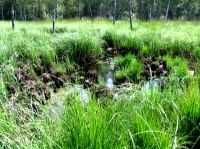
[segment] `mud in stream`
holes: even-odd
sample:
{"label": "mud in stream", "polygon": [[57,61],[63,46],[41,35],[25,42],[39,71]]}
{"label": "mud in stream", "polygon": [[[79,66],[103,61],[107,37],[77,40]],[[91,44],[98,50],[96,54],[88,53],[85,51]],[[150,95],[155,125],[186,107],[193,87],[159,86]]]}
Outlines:
{"label": "mud in stream", "polygon": [[[34,74],[30,74],[28,70],[28,66],[23,65],[18,69],[16,71],[16,78],[18,79],[20,86],[20,93],[25,94],[24,96],[28,95],[29,99],[26,101],[29,108],[34,110],[37,114],[41,112],[40,105],[48,105],[50,115],[53,119],[57,119],[64,111],[64,106],[65,102],[70,96],[79,95],[81,103],[86,107],[92,97],[97,100],[101,100],[105,98],[111,97],[111,99],[121,100],[125,95],[133,97],[139,92],[144,96],[151,93],[155,91],[163,85],[163,87],[170,72],[167,67],[166,61],[161,58],[151,57],[146,57],[139,53],[135,56],[132,54],[134,58],[143,63],[142,67],[143,66],[141,74],[140,79],[136,81],[128,80],[125,77],[118,81],[115,75],[116,69],[116,56],[121,55],[113,48],[108,48],[103,58],[93,59],[89,57],[84,59],[84,65],[77,64],[76,69],[69,73],[64,68],[63,71],[57,71],[56,68],[58,66],[46,66],[41,62],[40,66],[33,65]],[[13,106],[17,100],[15,99],[16,95],[16,88],[13,86],[7,86],[7,90],[9,91],[9,96],[12,102]]]}

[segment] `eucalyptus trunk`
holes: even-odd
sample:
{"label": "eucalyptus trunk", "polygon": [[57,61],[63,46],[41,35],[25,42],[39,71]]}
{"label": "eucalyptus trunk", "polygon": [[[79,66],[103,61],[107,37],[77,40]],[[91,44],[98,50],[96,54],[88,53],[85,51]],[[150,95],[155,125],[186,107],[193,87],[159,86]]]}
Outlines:
{"label": "eucalyptus trunk", "polygon": [[152,20],[152,8],[151,1],[149,0],[148,8],[148,12],[149,20]]}
{"label": "eucalyptus trunk", "polygon": [[131,6],[131,0],[129,0],[129,10],[130,24],[130,29],[133,30],[133,19],[131,10],[132,6],[131,8],[132,4]]}
{"label": "eucalyptus trunk", "polygon": [[168,0],[166,12],[165,20],[169,19],[168,18],[170,5],[171,1],[169,0]]}
{"label": "eucalyptus trunk", "polygon": [[56,0],[56,18],[57,20],[59,16],[58,11],[58,0]]}
{"label": "eucalyptus trunk", "polygon": [[14,7],[14,3],[12,2],[11,10],[12,22],[12,28],[14,31],[15,27],[15,14]]}
{"label": "eucalyptus trunk", "polygon": [[23,11],[24,21],[26,21],[26,12],[25,7],[23,7]]}
{"label": "eucalyptus trunk", "polygon": [[81,18],[81,4],[80,0],[78,0],[78,16],[80,20]]}
{"label": "eucalyptus trunk", "polygon": [[117,0],[114,0],[114,8],[113,21],[113,25],[115,25],[116,13]]}
{"label": "eucalyptus trunk", "polygon": [[94,20],[93,15],[93,14],[90,2],[89,0],[89,5],[90,15],[93,23]]}
{"label": "eucalyptus trunk", "polygon": [[53,22],[52,31],[54,34],[55,30],[55,9],[54,0],[53,0],[53,4],[52,17],[52,24]]}

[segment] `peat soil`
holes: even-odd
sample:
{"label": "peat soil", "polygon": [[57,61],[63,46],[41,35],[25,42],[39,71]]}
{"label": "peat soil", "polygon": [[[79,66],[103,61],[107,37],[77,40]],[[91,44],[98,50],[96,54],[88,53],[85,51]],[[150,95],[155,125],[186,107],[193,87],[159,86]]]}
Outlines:
{"label": "peat soil", "polygon": [[[120,55],[124,56],[128,53],[133,50],[123,48],[123,49],[118,50],[112,47],[107,47],[104,52],[104,57],[94,58],[90,56],[83,58],[77,63],[76,69],[71,72],[64,71],[60,72],[57,71],[55,66],[47,65],[43,64],[41,58],[41,65],[32,65],[34,72],[31,74],[29,70],[30,66],[24,65],[22,63],[16,71],[16,77],[19,83],[20,88],[19,92],[25,95],[28,99],[26,102],[30,108],[34,109],[34,111],[39,112],[40,110],[40,105],[44,105],[48,103],[48,100],[50,100],[53,92],[57,92],[61,88],[63,88],[66,82],[70,82],[73,84],[82,84],[85,89],[90,89],[94,94],[97,98],[103,95],[110,95],[110,90],[115,86],[119,87],[125,83],[129,82],[131,80],[126,80],[126,78],[120,79],[120,80],[113,77],[115,69],[111,69],[110,59],[113,60],[115,56]],[[162,57],[157,58],[156,56],[145,56],[140,53],[135,54],[137,59],[143,62],[143,70],[141,75],[141,79],[134,82],[135,83],[139,83],[142,81],[148,81],[154,78],[167,77],[170,73],[167,67],[166,61]],[[17,100],[12,98],[17,98],[16,93],[16,86],[12,85],[8,85],[7,88],[9,96],[12,101],[17,102]],[[102,73],[102,68],[99,69],[99,61],[103,61],[103,67],[107,67],[106,73]],[[104,78],[105,84],[104,86],[99,86],[99,78]],[[105,63],[109,63],[106,66]]]}
{"label": "peat soil", "polygon": [[[109,88],[106,86],[99,88],[97,86],[99,80],[98,80],[101,75],[105,78],[108,74],[101,74],[101,70],[98,69],[97,61],[91,61],[85,62],[86,65],[79,66],[79,72],[75,72],[71,74],[67,74],[67,72],[58,72],[52,67],[34,66],[34,72],[32,75],[29,71],[29,67],[25,65],[22,66],[16,70],[16,77],[19,83],[20,88],[20,92],[29,98],[28,99],[27,104],[37,112],[40,111],[39,106],[40,104],[45,105],[51,97],[52,91],[57,92],[60,88],[64,87],[65,81],[71,81],[71,83],[79,83],[83,85],[85,89],[90,88],[98,96],[105,93],[109,92]],[[162,61],[158,61],[155,57],[149,58],[142,57],[141,59],[144,61],[144,67],[142,75],[143,79],[147,80],[153,76],[159,77],[160,75],[167,76],[169,72],[166,67],[166,62]],[[16,97],[16,89],[14,85],[7,86],[8,93],[10,98]],[[123,79],[125,80],[113,80],[114,84],[119,86],[129,80]],[[111,77],[113,75],[114,71],[109,71]],[[102,61],[105,61],[104,57]],[[109,65],[106,67],[110,67]],[[13,100],[16,101],[18,100]]]}
{"label": "peat soil", "polygon": [[[47,105],[53,94],[53,98],[55,97],[55,93],[59,93],[59,89],[62,89],[65,85],[66,82],[70,82],[73,84],[81,84],[83,87],[83,89],[89,89],[94,95],[98,99],[104,96],[112,96],[111,90],[116,86],[119,88],[125,87],[123,86],[130,81],[125,79],[119,80],[115,79],[113,76],[115,70],[113,62],[113,58],[118,55],[126,55],[130,49],[123,49],[123,52],[120,52],[114,48],[108,47],[105,51],[104,56],[97,59],[95,59],[89,56],[80,61],[77,66],[76,70],[70,73],[66,71],[58,72],[55,67],[51,66],[47,66],[43,64],[37,65],[32,65],[34,73],[30,71],[30,66],[24,65],[22,63],[16,71],[15,75],[17,79],[19,85],[19,89],[13,84],[6,86],[8,91],[8,95],[12,102],[12,107],[19,101],[18,98],[23,96],[28,98],[25,102],[28,107],[38,114],[42,113],[41,112],[41,105]],[[141,75],[141,79],[134,83],[139,83],[142,81],[148,81],[153,78],[167,77],[170,73],[167,67],[166,61],[161,58],[158,58],[154,56],[145,56],[140,53],[137,53],[136,58],[143,62],[143,71]],[[104,86],[99,86],[99,78],[104,78],[105,84]],[[100,60],[103,64],[100,68],[98,63]],[[102,68],[107,70],[102,72]]]}

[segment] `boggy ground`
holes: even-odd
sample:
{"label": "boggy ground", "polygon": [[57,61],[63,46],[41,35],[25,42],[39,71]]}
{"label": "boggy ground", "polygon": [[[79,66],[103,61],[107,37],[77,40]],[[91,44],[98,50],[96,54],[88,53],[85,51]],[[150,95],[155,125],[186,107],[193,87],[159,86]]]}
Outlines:
{"label": "boggy ground", "polygon": [[[52,65],[44,65],[42,58],[40,65],[33,65],[33,71],[31,75],[29,69],[28,65],[21,64],[17,70],[16,68],[15,76],[19,83],[20,87],[20,92],[32,100],[26,101],[28,106],[36,112],[40,112],[40,105],[44,105],[48,103],[48,100],[50,100],[53,92],[56,93],[59,89],[64,87],[64,85],[68,80],[72,83],[78,83],[83,85],[85,89],[89,87],[97,98],[110,94],[110,90],[106,85],[106,84],[99,86],[99,77],[103,77],[106,82],[106,74],[101,74],[101,70],[97,66],[99,60],[104,61],[112,56],[114,62],[116,61],[111,79],[113,79],[113,85],[120,87],[125,83],[132,82],[137,84],[144,81],[150,81],[152,78],[169,77],[170,73],[170,68],[167,64],[167,61],[164,56],[159,57],[153,56],[146,56],[139,53],[135,56],[130,49],[118,49],[118,51],[115,50],[114,47],[110,47],[106,49],[103,56],[96,59],[90,56],[80,59],[74,69],[70,72],[67,72],[64,67],[59,70]],[[137,61],[141,63],[141,69],[137,72],[130,72],[131,77],[127,77],[128,74],[119,77],[115,75],[121,67],[130,67],[123,64],[124,63],[129,63],[132,59],[136,59]],[[7,87],[9,98],[15,101],[16,93],[16,89],[14,85],[9,85],[5,87]],[[118,64],[119,59],[115,57],[123,59],[122,64]],[[188,73],[182,75],[188,75],[190,70],[186,68]],[[132,68],[133,67],[139,67],[133,64]],[[121,53],[121,50],[126,51],[126,52]],[[107,66],[109,70],[110,66]],[[122,72],[127,70],[121,70]]]}
{"label": "boggy ground", "polygon": [[[28,31],[29,27],[19,23],[19,28],[14,32],[8,29],[7,21],[0,24],[3,30],[0,36],[0,64],[1,74],[0,95],[1,99],[0,117],[1,121],[0,132],[0,145],[9,148],[49,148],[69,147],[92,148],[119,148],[123,147],[138,148],[171,148],[185,147],[194,148],[198,146],[199,142],[199,117],[200,113],[199,100],[199,73],[199,38],[197,32],[199,28],[197,24],[191,24],[187,22],[186,24],[171,22],[166,23],[152,22],[148,24],[141,22],[136,22],[134,31],[129,32],[127,22],[120,22],[114,28],[106,21],[104,21],[92,24],[85,20],[78,25],[73,22],[67,23],[67,28],[61,23],[56,34],[51,34],[48,27],[43,27],[36,23],[34,30]],[[58,93],[60,98],[63,95],[65,100],[64,105],[64,112],[60,118],[55,121],[49,117],[49,110],[45,110]],[[157,87],[156,89],[144,94],[142,90],[144,83],[154,79],[160,79],[163,77],[167,78],[167,82]],[[88,102],[86,106],[78,102],[82,99],[80,92],[83,89],[72,91],[76,83],[82,85],[90,93],[87,98]],[[104,60],[109,58],[113,59],[114,67],[102,74],[101,70],[98,66],[99,61],[107,62]],[[107,75],[113,79],[114,90],[105,84]],[[103,27],[96,27],[98,23],[103,23]],[[187,33],[187,28],[191,28],[193,32]],[[65,94],[60,95],[61,88]],[[80,24],[84,26],[79,27]]]}

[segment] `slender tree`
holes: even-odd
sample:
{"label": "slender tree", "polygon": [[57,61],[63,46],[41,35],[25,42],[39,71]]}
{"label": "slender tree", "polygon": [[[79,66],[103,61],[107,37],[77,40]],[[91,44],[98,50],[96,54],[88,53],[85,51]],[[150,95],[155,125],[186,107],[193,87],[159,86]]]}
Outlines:
{"label": "slender tree", "polygon": [[152,18],[152,1],[150,0],[148,0],[148,12],[149,20],[153,19]]}
{"label": "slender tree", "polygon": [[80,0],[78,0],[78,16],[80,20],[81,18],[81,5]]}
{"label": "slender tree", "polygon": [[56,0],[56,18],[57,20],[59,15],[58,12],[58,0]]}
{"label": "slender tree", "polygon": [[20,11],[20,20],[23,20],[23,8],[21,4]]}
{"label": "slender tree", "polygon": [[133,30],[133,18],[132,13],[131,10],[132,12],[131,8],[132,10],[132,5],[131,0],[129,0],[129,10],[130,24],[130,29]]}
{"label": "slender tree", "polygon": [[90,1],[88,1],[89,3],[89,7],[90,15],[93,23],[94,20],[93,17],[93,14]]}
{"label": "slender tree", "polygon": [[25,7],[24,5],[23,10],[24,21],[26,21],[26,15],[27,17]]}
{"label": "slender tree", "polygon": [[113,19],[113,25],[115,25],[116,13],[117,0],[114,0],[114,6]]}
{"label": "slender tree", "polygon": [[170,6],[171,2],[170,0],[167,0],[167,7],[166,11],[165,20],[167,20],[168,19],[169,11]]}
{"label": "slender tree", "polygon": [[14,31],[15,27],[15,17],[14,4],[14,0],[12,0],[11,6],[11,10],[12,22],[12,28]]}
{"label": "slender tree", "polygon": [[159,19],[160,19],[162,12],[162,0],[158,0],[158,8],[159,6],[158,13]]}
{"label": "slender tree", "polygon": [[52,30],[53,34],[55,31],[55,7],[54,0],[52,0],[53,7],[52,14],[52,19],[53,23]]}

